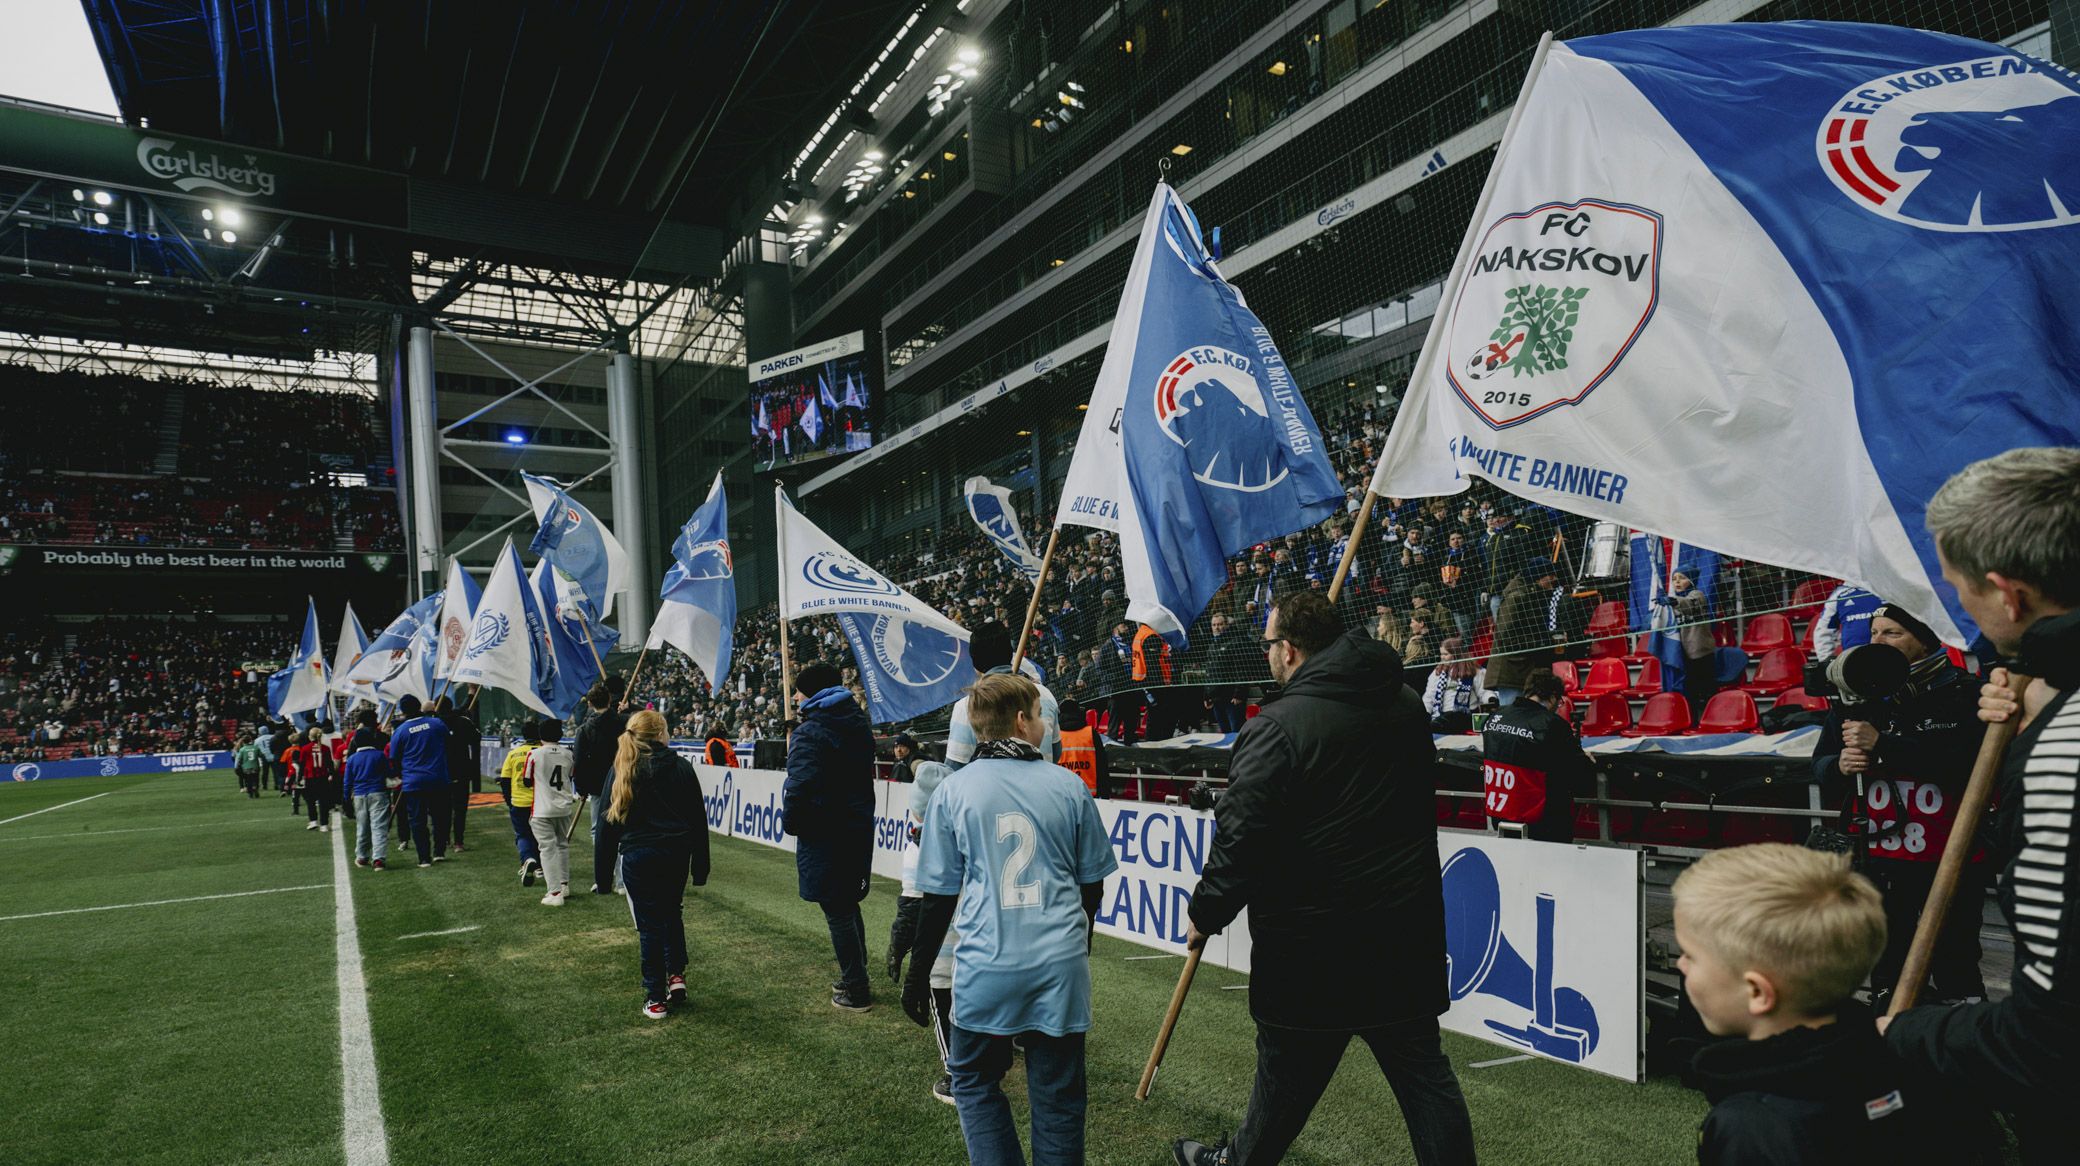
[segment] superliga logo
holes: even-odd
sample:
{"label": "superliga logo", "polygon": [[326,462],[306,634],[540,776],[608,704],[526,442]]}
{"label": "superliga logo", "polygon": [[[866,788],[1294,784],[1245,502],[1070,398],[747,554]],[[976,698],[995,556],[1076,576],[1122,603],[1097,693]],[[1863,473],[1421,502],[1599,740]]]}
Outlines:
{"label": "superliga logo", "polygon": [[1819,165],[1832,183],[1854,204],[1881,217],[1922,229],[1952,232],[2000,232],[2056,227],[2080,222],[2080,87],[2070,71],[2022,56],[2003,54],[1879,76],[1848,91],[1831,107],[1817,129],[1815,146]]}
{"label": "superliga logo", "polygon": [[1492,429],[1511,428],[1556,408],[1581,402],[1616,369],[1651,320],[1657,305],[1663,222],[1661,213],[1639,206],[1592,198],[1549,203],[1499,217],[1483,233],[1452,310],[1443,353],[1447,378],[1459,398]]}

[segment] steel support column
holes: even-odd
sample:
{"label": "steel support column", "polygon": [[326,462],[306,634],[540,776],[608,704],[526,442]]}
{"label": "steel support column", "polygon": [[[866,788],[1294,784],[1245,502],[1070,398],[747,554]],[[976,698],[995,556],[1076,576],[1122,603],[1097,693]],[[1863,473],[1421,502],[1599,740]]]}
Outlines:
{"label": "steel support column", "polygon": [[410,480],[414,519],[414,600],[440,586],[441,557],[444,540],[439,492],[441,441],[438,431],[434,384],[433,331],[427,326],[413,326],[409,331],[407,347],[407,389],[410,429]]}
{"label": "steel support column", "polygon": [[643,443],[637,406],[637,370],[634,358],[627,352],[616,352],[611,358],[607,376],[609,436],[613,446],[612,478],[614,530],[629,555],[631,575],[630,590],[618,602],[621,643],[630,649],[640,648],[648,636],[653,603],[650,596],[655,585],[650,569],[650,532],[643,516],[640,479]]}

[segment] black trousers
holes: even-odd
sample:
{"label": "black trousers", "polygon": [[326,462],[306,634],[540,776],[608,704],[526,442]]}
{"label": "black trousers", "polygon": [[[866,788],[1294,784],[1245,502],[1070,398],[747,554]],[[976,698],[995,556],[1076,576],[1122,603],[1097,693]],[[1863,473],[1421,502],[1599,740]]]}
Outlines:
{"label": "black trousers", "polygon": [[1109,719],[1109,735],[1122,744],[1132,744],[1137,738],[1143,705],[1143,699],[1139,689],[1115,694],[1110,698]]}
{"label": "black trousers", "polygon": [[469,800],[472,792],[468,783],[464,781],[455,781],[451,780],[451,803],[450,807],[451,843],[459,847],[463,844],[465,823]]}
{"label": "black trousers", "polygon": [[[1987,880],[1985,863],[1967,864],[1961,876],[1953,902],[1929,964],[1935,997],[1924,997],[1923,1002],[1985,995],[1985,984],[1980,969],[1981,948],[1979,937]],[[1881,891],[1888,928],[1886,945],[1869,977],[1873,994],[1896,988],[1938,865],[1934,862],[1912,862],[1875,859],[1863,863],[1859,868]]]}
{"label": "black trousers", "polygon": [[1303,1030],[1257,1025],[1258,1063],[1248,1107],[1230,1148],[1230,1166],[1258,1166],[1279,1162],[1300,1133],[1332,1077],[1353,1036],[1368,1044],[1400,1106],[1419,1165],[1474,1164],[1475,1155],[1468,1109],[1450,1063],[1442,1050],[1436,1018],[1425,1017],[1374,1028],[1336,1031]]}
{"label": "black trousers", "polygon": [[412,840],[419,862],[428,864],[434,856],[445,856],[448,841],[450,806],[450,792],[443,787],[403,794]]}

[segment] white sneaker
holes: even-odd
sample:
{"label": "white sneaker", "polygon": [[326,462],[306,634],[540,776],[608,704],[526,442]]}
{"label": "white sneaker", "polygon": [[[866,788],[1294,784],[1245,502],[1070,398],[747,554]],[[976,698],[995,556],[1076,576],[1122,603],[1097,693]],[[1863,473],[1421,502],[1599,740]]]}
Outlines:
{"label": "white sneaker", "polygon": [[329,826],[325,825],[318,826],[319,832],[330,833]]}
{"label": "white sneaker", "polygon": [[307,824],[307,830],[316,830],[320,829],[319,823],[312,821]]}
{"label": "white sneaker", "polygon": [[566,894],[562,891],[552,891],[544,896],[541,900],[542,905],[556,907],[565,906]]}

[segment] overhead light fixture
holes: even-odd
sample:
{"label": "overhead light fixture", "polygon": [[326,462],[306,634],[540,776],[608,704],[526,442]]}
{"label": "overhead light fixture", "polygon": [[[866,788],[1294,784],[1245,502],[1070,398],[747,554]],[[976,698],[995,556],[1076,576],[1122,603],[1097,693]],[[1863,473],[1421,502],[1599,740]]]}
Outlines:
{"label": "overhead light fixture", "polygon": [[1283,76],[1287,72],[1288,66],[1283,60],[1275,61],[1267,70],[1272,76]]}
{"label": "overhead light fixture", "polygon": [[106,212],[96,210],[92,215],[92,221],[99,226],[107,226],[110,222],[110,217]]}
{"label": "overhead light fixture", "polygon": [[942,73],[934,78],[933,85],[940,86],[944,86],[952,80],[952,73]]}
{"label": "overhead light fixture", "polygon": [[1031,122],[1031,126],[1034,128],[1042,128],[1044,124],[1042,119],[1039,117],[1034,117]]}
{"label": "overhead light fixture", "polygon": [[218,212],[219,219],[227,226],[236,227],[243,224],[243,217],[241,212],[235,208],[227,207]]}
{"label": "overhead light fixture", "polygon": [[105,191],[94,191],[92,195],[92,200],[97,206],[106,207],[111,206],[114,200],[112,195]]}
{"label": "overhead light fixture", "polygon": [[1089,408],[1089,404],[1087,403],[1080,403],[1075,407],[1079,411],[1087,411]]}
{"label": "overhead light fixture", "polygon": [[1081,84],[1073,80],[1066,81],[1066,85],[1069,90],[1076,93],[1083,93],[1087,91]]}
{"label": "overhead light fixture", "polygon": [[956,160],[958,156],[954,151],[949,150],[942,152],[942,158],[946,161],[952,161]]}
{"label": "overhead light fixture", "polygon": [[1193,147],[1187,144],[1179,143],[1171,148],[1170,153],[1180,157],[1187,155],[1192,151]]}
{"label": "overhead light fixture", "polygon": [[1027,437],[1031,436],[1031,430],[1018,430],[1016,435],[1020,437]]}
{"label": "overhead light fixture", "polygon": [[237,234],[231,230],[227,229],[221,232],[221,240],[226,244],[235,244],[237,241]]}
{"label": "overhead light fixture", "polygon": [[1375,385],[1375,393],[1383,395],[1389,393],[1389,387],[1384,383]]}
{"label": "overhead light fixture", "polygon": [[515,430],[510,430],[504,436],[505,443],[516,445],[525,444],[527,439],[522,432]]}
{"label": "overhead light fixture", "polygon": [[958,50],[956,57],[962,63],[972,64],[982,58],[979,50],[970,44]]}
{"label": "overhead light fixture", "polygon": [[1081,99],[1065,91],[1058,91],[1057,98],[1062,105],[1075,108],[1083,108],[1084,104]]}
{"label": "overhead light fixture", "polygon": [[1134,53],[1134,41],[1131,39],[1126,39],[1122,45],[1122,51],[1128,54]]}
{"label": "overhead light fixture", "polygon": [[81,188],[72,188],[71,195],[75,202],[83,202],[87,196]]}
{"label": "overhead light fixture", "polygon": [[867,151],[864,155],[865,159],[869,161],[876,162],[882,161],[886,155],[879,151]]}
{"label": "overhead light fixture", "polygon": [[1066,261],[1061,258],[1052,258],[1049,265],[1052,268],[1057,268],[1064,265]]}

